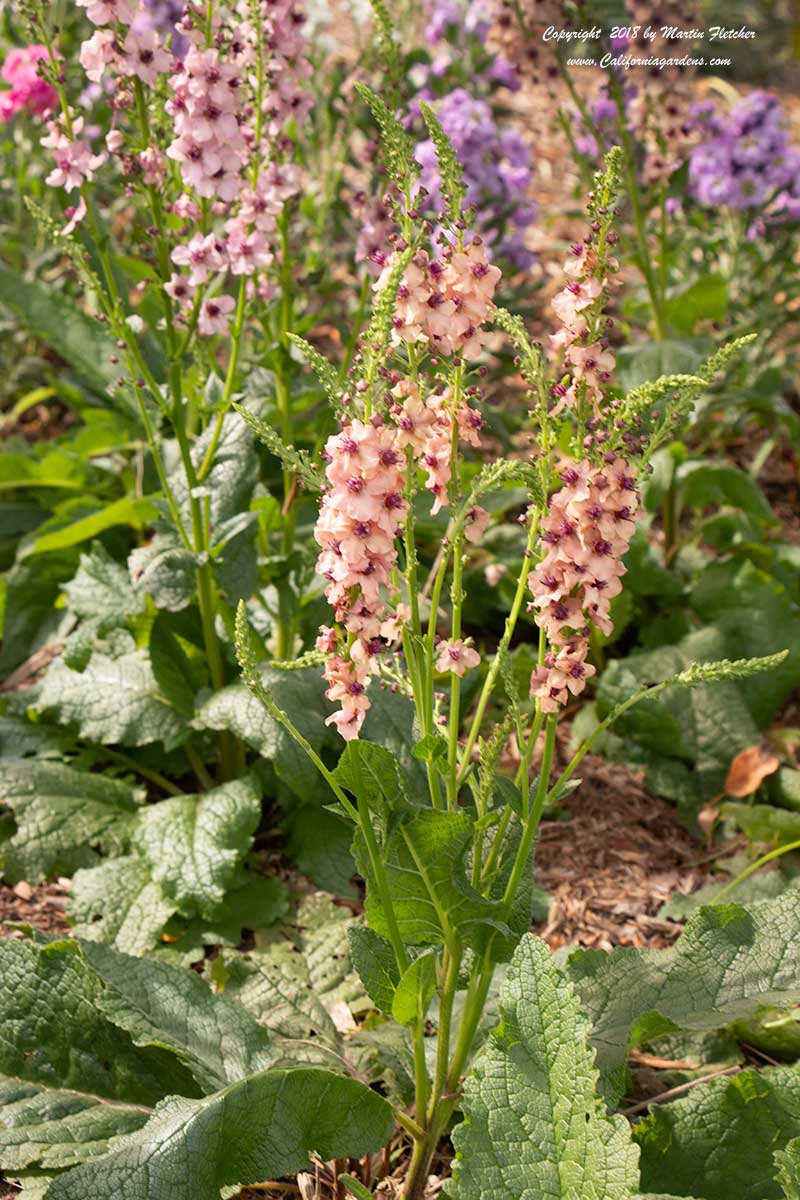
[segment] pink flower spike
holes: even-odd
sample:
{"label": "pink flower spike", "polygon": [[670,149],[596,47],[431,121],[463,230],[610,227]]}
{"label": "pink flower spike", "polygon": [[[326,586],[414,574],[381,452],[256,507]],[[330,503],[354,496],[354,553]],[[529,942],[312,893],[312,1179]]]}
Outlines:
{"label": "pink flower spike", "polygon": [[463,640],[442,641],[437,648],[436,670],[440,672],[450,672],[462,678],[466,671],[478,665],[480,661],[480,655]]}

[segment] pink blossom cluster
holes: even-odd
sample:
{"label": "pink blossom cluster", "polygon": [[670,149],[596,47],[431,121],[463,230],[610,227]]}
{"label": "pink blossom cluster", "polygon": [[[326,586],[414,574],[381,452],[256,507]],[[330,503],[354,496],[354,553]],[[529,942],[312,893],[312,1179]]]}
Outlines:
{"label": "pink blossom cluster", "polygon": [[481,415],[462,400],[457,412],[453,412],[452,398],[449,388],[435,392],[423,399],[418,384],[411,379],[401,379],[392,390],[394,401],[392,414],[398,428],[397,443],[404,450],[410,446],[414,458],[426,472],[425,486],[434,496],[432,515],[436,514],[447,504],[450,479],[454,421],[458,428],[458,439],[474,446],[480,446],[479,432],[482,422]]}
{"label": "pink blossom cluster", "polygon": [[[489,260],[482,239],[476,238],[462,249],[446,246],[440,258],[433,258],[422,250],[415,255],[405,272],[398,291],[392,333],[392,345],[427,343],[432,351],[448,356],[458,354],[469,360],[478,357],[488,338],[482,327],[487,317],[501,273]],[[383,289],[399,256],[396,250],[389,258],[375,287],[378,292]]]}
{"label": "pink blossom cluster", "polygon": [[[459,437],[478,445],[479,414],[464,402],[454,414],[449,389],[422,398],[418,383],[404,378],[393,388],[389,422],[378,415],[370,422],[353,419],[325,443],[327,489],[323,497],[314,536],[321,548],[316,570],[326,581],[326,595],[351,642],[347,654],[339,653],[335,631],[323,626],[316,646],[329,656],[325,671],[328,698],[341,703],[341,709],[329,719],[347,741],[358,736],[370,703],[366,692],[370,676],[377,672],[377,658],[385,645],[400,640],[405,612],[401,604],[390,614],[387,604],[393,593],[393,573],[397,560],[397,540],[406,516],[405,481],[407,450],[426,473],[426,485],[434,496],[434,513],[447,503],[447,486],[450,481],[453,432],[457,429]],[[440,669],[461,673],[474,664],[474,652],[467,644],[453,643],[454,653]],[[491,516],[476,504],[468,515],[464,536],[478,542]]]}
{"label": "pink blossom cluster", "polygon": [[303,31],[305,17],[296,0],[261,0],[257,20],[253,20],[254,8],[253,0],[239,0],[237,11],[241,19],[237,32],[246,45],[242,60],[252,74],[261,44],[269,47],[269,56],[265,64],[266,83],[265,96],[262,108],[266,123],[265,131],[270,138],[278,138],[293,120],[298,126],[305,120],[314,101],[307,84],[314,71],[305,56]]}
{"label": "pink blossom cluster", "polygon": [[562,326],[550,339],[551,348],[563,358],[564,370],[570,377],[570,381],[556,386],[557,403],[550,415],[555,415],[565,407],[576,407],[581,399],[590,399],[595,416],[599,416],[605,395],[604,389],[611,380],[615,366],[615,357],[599,327],[605,298],[610,287],[617,284],[616,269],[618,265],[614,258],[600,259],[594,247],[584,242],[577,242],[571,248],[563,268],[569,280],[565,288],[553,298],[552,307]]}
{"label": "pink blossom cluster", "polygon": [[39,63],[48,57],[47,48],[41,45],[30,45],[25,47],[16,47],[9,51],[0,70],[0,76],[9,86],[8,90],[0,91],[0,120],[9,121],[21,111],[34,115],[43,115],[55,108],[58,99],[55,88],[39,75]]}
{"label": "pink blossom cluster", "polygon": [[587,680],[596,670],[587,660],[591,625],[607,635],[613,631],[609,602],[622,590],[621,578],[626,569],[621,559],[627,551],[640,509],[639,496],[629,462],[609,451],[599,466],[585,461],[568,463],[561,475],[563,486],[551,498],[541,537],[547,552],[528,577],[538,624],[546,633],[550,645],[543,663],[531,675],[531,690],[545,712],[553,712],[583,690]]}

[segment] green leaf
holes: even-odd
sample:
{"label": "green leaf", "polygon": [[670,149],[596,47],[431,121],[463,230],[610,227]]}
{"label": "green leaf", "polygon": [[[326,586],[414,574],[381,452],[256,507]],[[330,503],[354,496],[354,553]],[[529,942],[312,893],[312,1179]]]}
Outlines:
{"label": "green leaf", "polygon": [[800,906],[793,891],[775,900],[758,903],[747,909],[734,903],[699,908],[674,946],[666,951],[618,948],[609,953],[579,950],[570,957],[567,971],[593,1024],[592,1037],[607,1096],[617,1100],[626,1086],[626,1063],[629,1051],[662,1034],[678,1030],[705,1031],[724,1028],[736,1020],[749,1018],[761,1007],[783,1005],[800,999]]}
{"label": "green leaf", "polygon": [[684,506],[701,509],[711,506],[731,505],[753,515],[766,523],[774,523],[776,518],[757,481],[733,464],[702,459],[683,462],[676,468],[673,485],[679,489],[680,500]]}
{"label": "green leaf", "polygon": [[54,763],[24,759],[4,759],[0,780],[0,800],[12,810],[17,824],[16,832],[2,849],[5,878],[13,883],[23,879],[34,882],[56,874],[70,874],[79,867],[95,864],[98,850],[108,854],[119,854],[125,851],[144,793],[119,780]]}
{"label": "green leaf", "polygon": [[448,1194],[455,1200],[488,1200],[497,1197],[550,1197],[574,1200],[628,1200],[638,1185],[637,1154],[624,1118],[607,1116],[595,1093],[596,1072],[592,1053],[586,1042],[588,1027],[572,987],[555,965],[547,944],[526,934],[514,954],[500,998],[501,1024],[480,1054],[465,1085],[462,1109],[465,1120],[452,1133],[457,1158]]}
{"label": "green leaf", "polygon": [[283,1050],[287,1061],[308,1060],[339,1070],[343,1067],[341,1039],[329,1011],[335,1004],[356,1002],[362,1007],[369,1006],[352,968],[348,944],[348,930],[354,923],[348,912],[334,905],[324,896],[315,896],[304,902],[293,919],[281,932],[284,936],[247,954],[225,952],[224,961],[227,972],[225,992],[251,1011],[272,1036],[274,1045]]}
{"label": "green leaf", "polygon": [[86,739],[104,744],[119,744],[125,746],[142,746],[161,740],[169,749],[183,738],[185,727],[184,720],[159,692],[146,652],[137,648],[115,657],[96,651],[83,672],[73,671],[60,660],[55,660],[44,679],[36,704],[43,710],[48,711],[62,724],[74,725]]}
{"label": "green leaf", "polygon": [[[387,838],[382,853],[389,888],[401,937],[406,944],[421,946],[451,942],[456,935],[468,944],[481,946],[485,938],[487,924],[508,932],[495,918],[497,905],[485,899],[467,880],[465,861],[472,834],[472,817],[466,812],[446,812],[435,810],[421,810],[406,817]],[[361,837],[356,835],[356,852],[361,874],[367,881],[366,913],[370,925],[383,936],[388,936],[388,924]]]}
{"label": "green leaf", "polygon": [[373,1194],[359,1181],[349,1174],[339,1175],[339,1182],[343,1184],[351,1195],[357,1200],[374,1200]]}
{"label": "green leaf", "polygon": [[136,594],[126,570],[110,556],[100,542],[81,555],[77,572],[64,589],[71,612],[78,617],[87,618],[115,619],[120,625],[129,617],[139,614],[144,608],[144,597]]}
{"label": "green leaf", "polygon": [[779,1200],[782,1188],[775,1179],[774,1153],[783,1149],[796,1137],[800,1121],[800,1070],[795,1066],[743,1071],[736,1075],[696,1086],[685,1098],[656,1107],[636,1128],[634,1135],[641,1148],[642,1187],[653,1189],[666,1186],[679,1193],[690,1193],[704,1200]]}
{"label": "green leaf", "polygon": [[692,334],[698,321],[704,320],[721,322],[726,315],[728,300],[726,279],[718,274],[709,274],[696,281],[677,295],[671,298],[666,307],[667,320],[677,329],[686,334]]}
{"label": "green leaf", "polygon": [[142,810],[134,837],[135,845],[148,863],[153,879],[160,883],[166,896],[190,916],[195,911],[206,913],[222,903],[240,862],[249,849],[261,815],[260,793],[250,778],[226,783],[203,794],[171,797]]}
{"label": "green leaf", "polygon": [[6,938],[0,940],[0,1072],[31,1083],[73,1091],[124,1103],[151,1106],[170,1090],[192,1097],[201,1094],[191,1073],[166,1049],[135,1046],[130,1036],[113,1023],[97,1006],[105,988],[75,941],[65,939],[45,944]]}
{"label": "green leaf", "polygon": [[340,786],[364,802],[373,813],[379,813],[385,822],[390,814],[404,799],[404,791],[397,762],[391,752],[380,746],[358,739],[347,743],[332,777]]}
{"label": "green leaf", "polygon": [[788,1142],[785,1147],[775,1153],[775,1164],[778,1169],[777,1180],[782,1186],[786,1200],[800,1200],[800,1136]]}
{"label": "green leaf", "polygon": [[124,525],[140,530],[149,525],[157,514],[155,506],[148,500],[132,497],[124,497],[117,501],[102,507],[96,512],[82,517],[68,525],[37,537],[25,556],[58,550],[84,542],[115,526]]}
{"label": "green leaf", "polygon": [[162,613],[157,616],[150,633],[149,642],[150,661],[155,680],[161,694],[166,698],[176,711],[189,720],[193,719],[195,708],[195,697],[203,682],[195,665],[190,659],[169,623],[167,615]]}
{"label": "green leaf", "polygon": [[800,840],[800,812],[792,812],[766,804],[749,805],[744,803],[727,802],[721,806],[721,814],[725,817],[732,818],[747,836],[750,841],[767,843],[778,846]]}
{"label": "green leaf", "polygon": [[380,1010],[387,1014],[391,1014],[395,991],[400,978],[394,952],[389,942],[367,926],[362,924],[351,925],[348,931],[349,946],[352,962],[370,998]]}
{"label": "green leaf", "polygon": [[143,1130],[120,1141],[108,1155],[78,1167],[55,1180],[48,1193],[49,1200],[104,1200],[175,1200],[179,1196],[191,1196],[193,1200],[217,1200],[224,1186],[259,1182],[303,1170],[313,1152],[325,1160],[347,1157],[359,1158],[383,1145],[391,1136],[394,1124],[391,1105],[361,1083],[314,1068],[268,1071],[234,1083],[218,1093],[197,1102],[175,1097],[161,1103]]}
{"label": "green leaf", "polygon": [[621,387],[626,391],[664,376],[694,373],[709,353],[710,341],[706,338],[689,338],[673,339],[667,338],[662,340],[638,343],[634,346],[626,346],[618,355],[618,373]]}
{"label": "green leaf", "polygon": [[110,944],[116,949],[129,955],[142,955],[157,944],[163,927],[176,910],[175,902],[166,898],[160,884],[153,879],[146,862],[136,854],[105,861],[94,868],[78,870],[73,878],[68,910],[77,937]]}
{"label": "green leaf", "polygon": [[392,1004],[391,1015],[401,1025],[408,1025],[420,1019],[419,1003],[423,1017],[432,998],[436,987],[436,950],[427,950],[412,961],[398,982]]}
{"label": "green leaf", "polygon": [[84,943],[83,954],[105,986],[95,1002],[98,1010],[131,1036],[134,1045],[141,1047],[168,1047],[190,1071],[204,1092],[210,1093],[234,1081],[266,1069],[274,1058],[267,1033],[245,1009],[222,995],[216,995],[197,974],[165,964],[128,956],[98,943]]}
{"label": "green leaf", "polygon": [[150,1110],[118,1102],[112,1105],[96,1097],[34,1084],[0,1076],[0,1161],[6,1174],[13,1175],[28,1168],[55,1169],[68,1168],[106,1152],[111,1138],[140,1129],[148,1119]]}
{"label": "green leaf", "polygon": [[63,293],[51,287],[24,280],[6,268],[0,266],[0,303],[14,313],[26,329],[73,367],[81,378],[90,385],[95,392],[103,394],[111,388],[119,370],[110,360],[118,354],[115,343],[100,324],[85,314]]}
{"label": "green leaf", "polygon": [[195,556],[180,543],[177,538],[165,533],[157,533],[149,543],[133,550],[128,559],[129,571],[136,591],[143,595],[149,594],[158,609],[172,612],[181,610],[190,604],[195,594],[197,566]]}

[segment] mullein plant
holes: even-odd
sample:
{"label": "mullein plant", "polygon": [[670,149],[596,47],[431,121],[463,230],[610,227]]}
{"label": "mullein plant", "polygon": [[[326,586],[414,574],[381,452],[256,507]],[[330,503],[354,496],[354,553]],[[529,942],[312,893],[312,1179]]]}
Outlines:
{"label": "mullein plant", "polygon": [[[697,376],[668,377],[623,396],[615,385],[606,303],[618,277],[614,252],[621,151],[613,150],[589,197],[586,234],[568,253],[564,287],[553,304],[559,323],[548,358],[529,341],[522,320],[493,305],[500,274],[470,226],[459,162],[431,108],[422,105],[443,181],[438,233],[415,206],[416,170],[411,139],[374,91],[360,89],[381,130],[394,218],[401,232],[374,288],[374,312],[346,382],[312,347],[297,339],[335,403],[340,429],[327,442],[317,528],[318,566],[333,615],[302,662],[320,662],[344,751],[334,771],[322,760],[270,693],[258,665],[260,652],[243,603],[237,616],[237,648],[246,684],[311,757],[330,788],[335,811],[354,826],[354,856],[366,884],[365,926],[353,931],[351,955],[374,1006],[409,1028],[415,1071],[415,1109],[395,1114],[412,1145],[403,1197],[420,1200],[438,1146],[460,1104],[463,1077],[478,1043],[497,964],[507,961],[531,920],[534,849],[542,813],[574,786],[573,775],[595,736],[629,706],[670,686],[685,686],[765,668],[775,660],[700,665],[633,695],[604,721],[555,780],[551,779],[559,717],[591,680],[590,633],[611,630],[611,602],[622,586],[625,553],[639,513],[639,482],[651,456],[735,347],[720,354]],[[470,543],[480,543],[492,516],[480,501],[513,479],[527,488],[525,553],[501,643],[490,661],[464,627],[464,565]],[[465,456],[480,453],[480,368],[492,328],[510,340],[529,390],[532,449],[524,460],[487,462],[466,484]],[[360,737],[376,687],[403,691],[414,705],[416,741],[402,758]],[[520,695],[509,647],[526,606],[539,626],[537,661],[524,696]],[[414,524],[421,506],[448,513],[447,532],[425,586]],[[513,734],[522,754],[515,780],[499,773],[502,751]],[[462,704],[462,682],[470,671],[483,676],[469,706]],[[353,1195],[370,1195],[352,1180]]]}
{"label": "mullein plant", "polygon": [[[289,332],[295,319],[290,238],[294,201],[304,184],[295,141],[312,102],[306,83],[311,70],[304,53],[302,12],[293,0],[239,0],[230,4],[159,5],[130,0],[78,0],[93,30],[80,46],[81,79],[62,57],[47,5],[27,0],[24,7],[43,80],[38,95],[49,99],[42,144],[53,160],[46,182],[63,197],[63,226],[49,229],[82,280],[88,303],[117,340],[117,402],[136,407],[160,486],[160,533],[195,560],[197,602],[212,687],[221,688],[228,678],[220,621],[234,623],[215,573],[225,547],[224,532],[213,527],[210,481],[226,422],[240,420],[230,409],[244,387],[243,356],[271,353],[276,405],[284,438],[292,437]],[[119,246],[108,227],[108,195],[125,200],[126,232],[135,245]],[[282,554],[292,553],[294,476],[284,473]],[[281,602],[275,646],[280,657],[291,657],[296,634]],[[79,105],[88,87],[98,89],[109,120],[104,130]],[[131,287],[123,282],[119,254],[138,255],[144,269]],[[222,735],[223,774],[230,776],[240,767],[241,751]],[[166,438],[174,438],[179,463],[177,480]]]}

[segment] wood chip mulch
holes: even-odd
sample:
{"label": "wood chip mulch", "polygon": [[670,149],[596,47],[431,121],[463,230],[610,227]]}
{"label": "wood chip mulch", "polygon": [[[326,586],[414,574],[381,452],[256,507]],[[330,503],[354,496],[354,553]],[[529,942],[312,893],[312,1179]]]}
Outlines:
{"label": "wood chip mulch", "polygon": [[683,925],[659,919],[656,913],[675,892],[692,893],[707,880],[707,868],[696,863],[703,857],[702,847],[680,824],[674,806],[646,792],[639,776],[619,765],[588,754],[578,770],[582,786],[563,802],[569,819],[543,821],[536,859],[536,879],[554,897],[546,923],[538,931],[554,950],[567,944],[609,950],[616,946],[664,947],[673,943]]}

